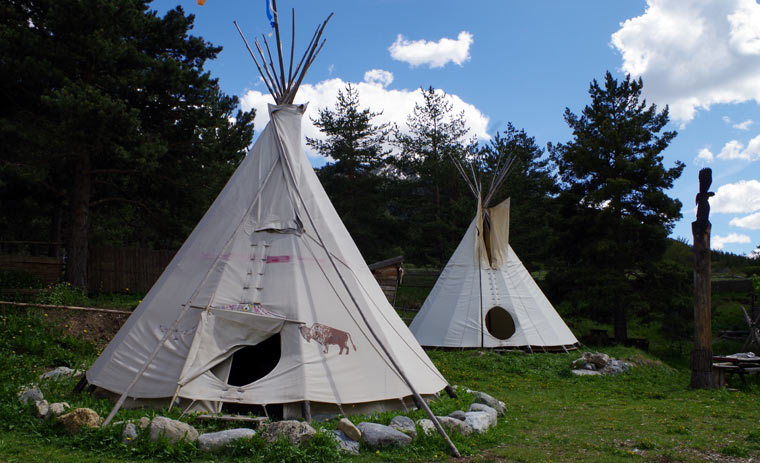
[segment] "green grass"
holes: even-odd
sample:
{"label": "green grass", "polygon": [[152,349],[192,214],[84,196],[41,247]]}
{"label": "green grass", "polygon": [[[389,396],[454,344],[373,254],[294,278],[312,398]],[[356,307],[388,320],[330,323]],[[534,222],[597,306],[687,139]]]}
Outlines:
{"label": "green grass", "polygon": [[[469,462],[501,461],[508,462],[556,461],[569,462],[667,461],[698,462],[718,458],[760,458],[760,424],[757,420],[757,404],[760,397],[760,382],[753,376],[745,386],[736,377],[730,380],[735,391],[720,390],[698,391],[688,389],[687,346],[679,361],[660,362],[658,358],[630,348],[612,347],[602,349],[615,358],[630,359],[639,365],[630,372],[616,377],[575,377],[570,374],[569,365],[580,353],[561,354],[483,353],[476,351],[430,351],[429,355],[450,383],[486,392],[506,402],[509,413],[496,427],[483,435],[469,437],[453,434],[452,438]],[[268,446],[258,437],[217,455],[203,454],[192,444],[171,446],[164,442],[153,443],[141,435],[132,447],[120,443],[120,427],[93,430],[78,436],[67,436],[55,422],[42,422],[17,404],[15,393],[21,385],[36,381],[39,373],[62,364],[75,368],[89,364],[98,353],[95,344],[63,334],[46,322],[42,312],[31,311],[22,315],[9,315],[0,328],[0,442],[0,462],[46,461],[50,463],[154,461],[263,461],[324,462],[340,460],[324,433],[305,449],[282,442]],[[442,439],[436,435],[420,438],[405,449],[362,449],[362,454],[342,461],[359,462],[413,462],[446,461],[450,456]],[[111,403],[95,400],[87,394],[72,395],[73,380],[42,383],[43,394],[51,401],[64,400],[76,407],[89,406],[103,416],[110,410]],[[472,396],[462,391],[457,399],[442,397],[430,404],[437,415],[468,407]],[[730,297],[718,301],[717,318],[733,324],[736,301]],[[144,415],[153,416],[154,411],[122,410],[115,420],[135,419]],[[369,419],[386,424],[394,415],[386,413],[365,417],[351,417],[354,422]],[[216,430],[219,425],[202,424],[185,417],[202,430]],[[334,420],[316,425],[322,430],[335,429]],[[421,410],[407,413],[414,419],[425,417]],[[654,327],[635,328],[645,335]]]}

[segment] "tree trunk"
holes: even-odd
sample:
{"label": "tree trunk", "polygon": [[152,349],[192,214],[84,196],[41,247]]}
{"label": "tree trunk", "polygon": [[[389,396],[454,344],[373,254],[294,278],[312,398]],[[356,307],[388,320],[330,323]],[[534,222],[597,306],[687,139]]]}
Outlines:
{"label": "tree trunk", "polygon": [[88,233],[89,223],[89,207],[91,186],[89,173],[90,167],[90,159],[89,154],[83,154],[78,160],[75,172],[71,206],[71,228],[67,250],[66,273],[66,280],[74,286],[83,289],[87,288]]}
{"label": "tree trunk", "polygon": [[712,372],[711,305],[710,233],[711,229],[711,223],[692,222],[694,250],[694,346],[691,354],[690,365],[692,370],[691,383],[691,388],[715,388],[715,384]]}
{"label": "tree trunk", "polygon": [[50,243],[48,249],[48,257],[60,257],[61,237],[62,216],[61,207],[55,207],[52,214],[49,232],[49,239]]}
{"label": "tree trunk", "polygon": [[625,307],[622,302],[618,300],[614,312],[614,338],[616,343],[621,344],[625,343],[627,340],[627,315]]}

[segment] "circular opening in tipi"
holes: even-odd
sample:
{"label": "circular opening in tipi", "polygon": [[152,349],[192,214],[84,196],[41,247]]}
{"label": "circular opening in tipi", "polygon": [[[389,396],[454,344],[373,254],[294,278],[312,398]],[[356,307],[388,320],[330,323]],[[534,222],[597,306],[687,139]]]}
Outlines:
{"label": "circular opening in tipi", "polygon": [[244,386],[252,383],[262,378],[268,374],[276,367],[279,362],[281,354],[281,335],[278,333],[257,344],[246,346],[233,354],[228,378],[226,383],[233,386]]}
{"label": "circular opening in tipi", "polygon": [[501,307],[495,306],[486,312],[485,322],[486,328],[489,333],[496,338],[501,340],[505,340],[511,337],[515,332],[515,323],[508,311]]}

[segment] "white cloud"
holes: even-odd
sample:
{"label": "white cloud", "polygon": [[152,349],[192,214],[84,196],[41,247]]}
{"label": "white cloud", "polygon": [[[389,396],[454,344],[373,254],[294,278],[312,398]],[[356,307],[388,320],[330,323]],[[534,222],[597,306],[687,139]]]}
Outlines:
{"label": "white cloud", "polygon": [[722,120],[727,124],[731,124],[731,122],[732,122],[730,117],[724,115],[723,117],[722,115]]}
{"label": "white cloud", "polygon": [[711,248],[714,249],[719,250],[724,248],[725,244],[734,243],[742,244],[751,243],[750,237],[743,234],[731,233],[726,236],[721,236],[715,235],[711,237]]}
{"label": "white cloud", "polygon": [[760,212],[758,212],[744,217],[738,218],[733,218],[729,223],[729,225],[752,230],[760,230]]}
{"label": "white cloud", "polygon": [[622,71],[644,79],[644,91],[649,99],[660,104],[669,104],[672,117],[683,122],[693,119],[698,109],[708,109],[712,105],[722,103],[738,103],[753,100],[760,102],[760,5],[754,0],[647,0],[647,8],[643,15],[625,21],[611,39],[611,43],[622,55]]}
{"label": "white cloud", "polygon": [[710,200],[711,208],[711,212],[718,213],[751,213],[760,210],[760,181],[756,180],[742,181],[736,183],[723,185],[716,190],[716,195]]}
{"label": "white cloud", "polygon": [[732,127],[741,130],[748,130],[749,128],[754,122],[753,120],[746,120],[740,123],[733,124]]}
{"label": "white cloud", "polygon": [[742,143],[737,140],[731,140],[724,145],[717,157],[724,160],[737,160],[755,161],[760,159],[760,134],[749,141],[748,145],[745,147]]}
{"label": "white cloud", "polygon": [[699,151],[698,156],[697,154],[697,159],[706,163],[710,163],[714,160],[714,156],[712,152],[706,147]]}
{"label": "white cloud", "polygon": [[[402,131],[406,128],[406,117],[412,113],[415,103],[422,103],[422,95],[420,90],[388,89],[383,84],[392,73],[382,74],[388,71],[372,70],[372,76],[385,76],[386,80],[373,78],[371,82],[352,83],[359,92],[360,107],[383,113],[372,120],[377,124],[386,123],[396,123]],[[324,138],[322,133],[311,123],[311,118],[316,118],[320,108],[334,108],[338,91],[345,89],[347,83],[338,77],[313,84],[302,84],[296,97],[295,103],[309,103],[302,125],[303,136],[320,139]],[[448,97],[453,107],[453,113],[464,112],[466,122],[471,129],[469,133],[481,140],[490,140],[487,130],[489,118],[473,105],[466,102],[456,95],[449,94]],[[275,103],[270,95],[256,90],[250,90],[241,97],[241,105],[244,110],[256,108],[255,125],[256,134],[261,132],[269,120],[267,105]],[[307,154],[311,157],[320,157],[311,152],[307,149]]]}
{"label": "white cloud", "polygon": [[373,69],[368,71],[364,75],[364,82],[371,84],[377,84],[384,88],[391,84],[393,82],[394,76],[391,72],[379,69]]}
{"label": "white cloud", "polygon": [[718,158],[728,160],[741,158],[741,153],[744,147],[742,143],[737,140],[731,140],[725,144],[718,155]]}
{"label": "white cloud", "polygon": [[461,65],[470,58],[469,49],[473,42],[473,35],[466,31],[461,31],[456,40],[444,37],[437,42],[422,40],[413,41],[407,40],[399,33],[396,40],[389,48],[391,57],[399,61],[407,62],[412,66],[427,65],[431,68],[440,68],[450,62]]}

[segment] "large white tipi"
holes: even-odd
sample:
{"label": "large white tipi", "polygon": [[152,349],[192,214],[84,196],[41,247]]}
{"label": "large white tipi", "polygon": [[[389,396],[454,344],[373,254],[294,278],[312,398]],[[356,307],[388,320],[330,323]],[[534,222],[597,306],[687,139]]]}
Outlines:
{"label": "large white tipi", "polygon": [[305,105],[291,104],[304,73],[320,49],[319,39],[327,20],[316,31],[309,48],[295,72],[277,74],[273,66],[261,72],[277,103],[269,107],[270,122],[208,211],[139,306],[86,374],[88,383],[121,396],[107,422],[126,399],[161,399],[165,405],[180,403],[181,407],[219,412],[223,404],[281,405],[284,418],[328,411],[348,413],[377,409],[422,406],[420,396],[434,394],[447,387],[447,383],[390,305],[326,195],[302,149],[301,126]]}
{"label": "large white tipi", "polygon": [[461,166],[455,162],[478,201],[478,210],[466,233],[442,272],[420,310],[410,325],[410,329],[422,346],[453,348],[518,348],[530,351],[574,349],[578,341],[540,289],[508,243],[510,199],[490,208],[485,207],[507,176],[512,160],[508,159],[498,165],[485,199],[481,200],[481,188],[476,179],[470,180]]}

